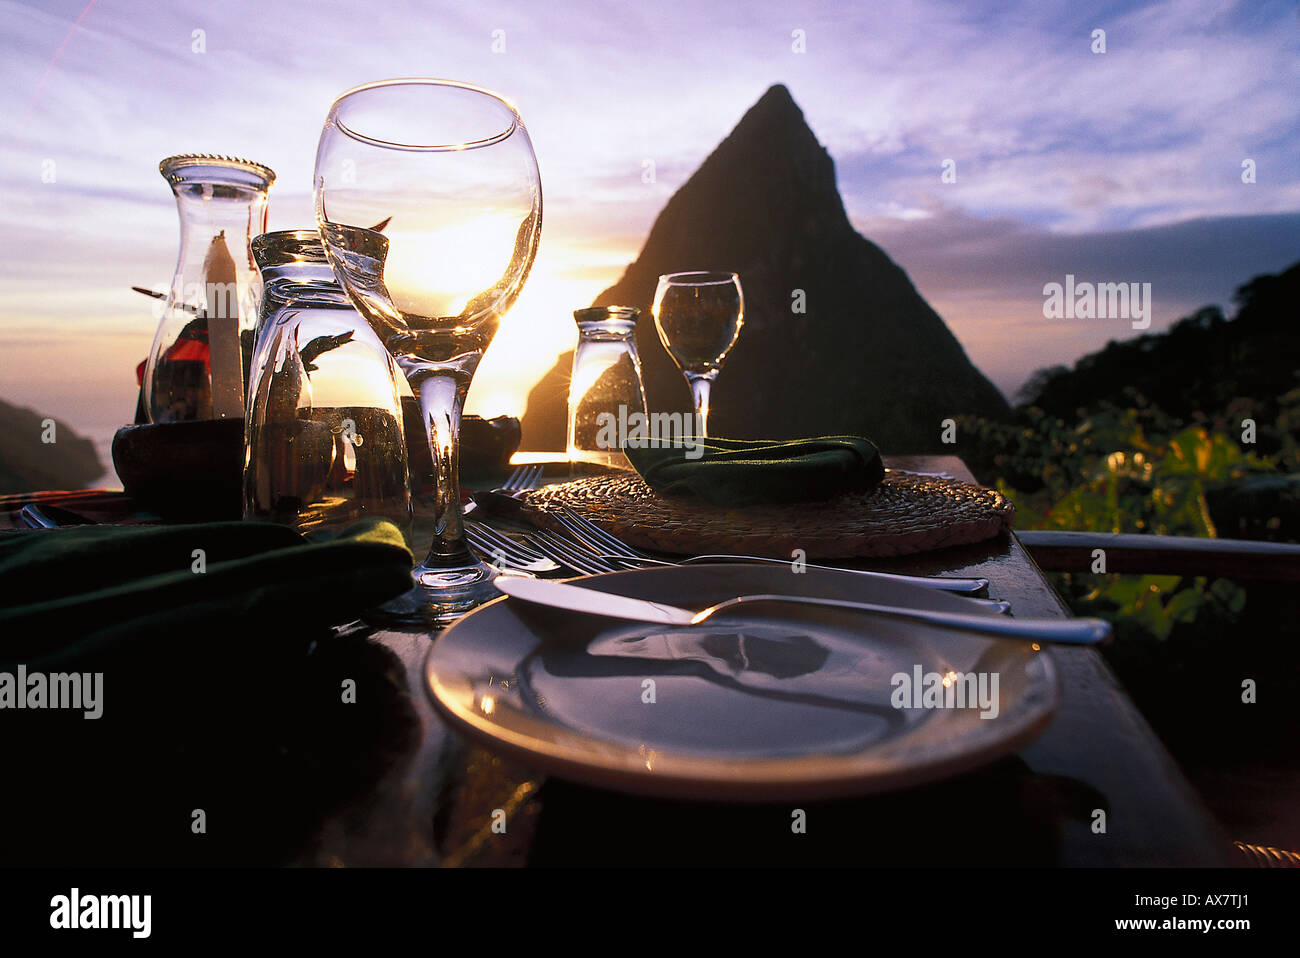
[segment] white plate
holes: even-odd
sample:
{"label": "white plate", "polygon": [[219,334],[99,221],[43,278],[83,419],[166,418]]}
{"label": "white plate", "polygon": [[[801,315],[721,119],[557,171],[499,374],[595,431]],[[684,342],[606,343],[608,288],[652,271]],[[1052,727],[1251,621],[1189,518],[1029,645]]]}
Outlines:
{"label": "white plate", "polygon": [[[457,730],[487,747],[551,774],[606,788],[677,798],[768,801],[823,798],[880,792],[951,776],[1013,752],[1041,733],[1059,704],[1059,681],[1049,653],[1022,641],[996,639],[841,610],[765,605],[762,613],[726,614],[693,629],[672,629],[546,608],[503,597],[474,610],[438,637],[426,660],[426,680],[436,706]],[[574,584],[694,609],[749,592],[800,594],[993,615],[959,597],[916,586],[836,572],[795,572],[779,567],[727,564],[626,571],[574,580]],[[996,711],[971,700],[962,708],[896,706],[900,675],[914,676],[983,673],[988,694],[996,675]]]}

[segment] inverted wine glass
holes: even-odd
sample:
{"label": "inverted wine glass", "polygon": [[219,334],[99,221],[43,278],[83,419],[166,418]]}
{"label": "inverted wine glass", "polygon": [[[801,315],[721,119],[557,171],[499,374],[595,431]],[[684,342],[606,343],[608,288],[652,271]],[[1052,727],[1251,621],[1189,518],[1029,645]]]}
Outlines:
{"label": "inverted wine glass", "polygon": [[695,438],[706,439],[711,386],[738,337],[743,324],[744,308],[743,293],[738,275],[731,272],[692,271],[666,274],[659,277],[653,305],[653,312],[661,341],[686,378],[695,402]]}
{"label": "inverted wine glass", "polygon": [[332,105],[319,142],[315,168],[315,206],[322,239],[339,281],[401,368],[416,395],[433,462],[433,539],[426,558],[414,568],[415,589],[385,610],[393,616],[446,624],[497,592],[490,582],[497,570],[474,555],[464,538],[458,478],[459,430],[464,399],[484,351],[524,285],[539,245],[542,211],[540,178],[531,142],[516,107],[498,94],[469,84],[439,79],[395,79],[366,84],[343,93]]}

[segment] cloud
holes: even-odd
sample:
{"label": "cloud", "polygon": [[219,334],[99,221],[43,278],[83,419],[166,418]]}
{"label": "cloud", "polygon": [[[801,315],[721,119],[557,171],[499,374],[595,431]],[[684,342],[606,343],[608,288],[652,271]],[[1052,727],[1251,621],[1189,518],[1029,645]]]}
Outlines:
{"label": "cloud", "polygon": [[1300,213],[1199,218],[1165,226],[1071,234],[1054,232],[1006,218],[984,220],[960,209],[940,206],[924,219],[906,222],[885,218],[858,220],[855,225],[907,268],[923,289],[950,296],[964,290],[1025,291],[1041,297],[1041,286],[1069,272],[1081,277],[1095,276],[1106,280],[1151,282],[1174,303],[1227,303],[1230,292],[1257,273],[1277,271],[1300,258]]}
{"label": "cloud", "polygon": [[857,218],[855,227],[882,248],[907,271],[914,284],[961,339],[971,359],[1007,394],[1011,396],[1035,368],[1069,362],[1113,339],[1138,335],[1128,323],[1111,320],[1057,321],[1042,317],[1043,286],[1073,274],[1078,281],[1152,283],[1154,332],[1204,305],[1220,304],[1230,316],[1234,290],[1258,274],[1278,272],[1300,259],[1300,213],[1201,218],[1158,227],[1062,234],[1008,217],[986,219],[930,201],[927,218],[904,221],[894,217]]}
{"label": "cloud", "polygon": [[[175,213],[156,163],[173,152],[209,151],[248,156],[277,170],[270,206],[271,229],[309,223],[312,167],[321,124],[334,97],[356,84],[384,76],[451,76],[503,91],[518,103],[536,147],[547,204],[539,274],[591,284],[635,253],[658,210],[770,84],[784,81],[831,154],[849,215],[904,265],[984,369],[1006,388],[1042,361],[1071,361],[1104,331],[1038,325],[1032,313],[1046,273],[1145,272],[1155,285],[1157,313],[1225,299],[1238,282],[1286,262],[1285,217],[1300,208],[1300,177],[1294,145],[1300,138],[1300,39],[1293,2],[1118,2],[1090,11],[1072,0],[844,3],[833,0],[664,0],[652,6],[577,0],[560,4],[397,0],[365,11],[343,0],[292,3],[98,0],[75,28],[84,0],[0,1],[0,80],[8,92],[0,162],[0,327],[96,322],[134,329],[149,306],[126,287],[167,280],[176,253]],[[1006,350],[1006,330],[1021,323],[1031,332],[1028,349]],[[1107,30],[1107,53],[1090,52],[1090,33]],[[1240,164],[1255,159],[1257,183],[1240,183]],[[956,162],[957,182],[939,183],[943,159]],[[57,184],[39,181],[46,159],[57,163]],[[641,182],[645,159],[656,162],[656,183]],[[192,33],[205,30],[205,53],[192,52]],[[806,54],[791,49],[795,29],[805,32]],[[491,50],[496,29],[505,30],[506,53]]]}

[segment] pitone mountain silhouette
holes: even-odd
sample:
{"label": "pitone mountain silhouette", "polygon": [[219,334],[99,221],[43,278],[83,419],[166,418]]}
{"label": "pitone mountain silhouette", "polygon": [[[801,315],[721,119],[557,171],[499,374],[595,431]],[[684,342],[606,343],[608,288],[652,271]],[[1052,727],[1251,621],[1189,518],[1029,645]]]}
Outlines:
{"label": "pitone mountain silhouette", "polygon": [[[833,163],[784,85],[772,86],[661,211],[636,261],[592,305],[633,305],[643,310],[636,335],[650,411],[688,411],[693,407],[685,380],[660,342],[650,310],[659,274],[694,269],[730,270],[740,275],[745,297],[744,327],[713,387],[710,434],[739,438],[779,438],[848,433],[872,437],[886,453],[941,451],[942,420],[973,414],[1000,418],[1010,414],[1006,400],[967,358],[959,342],[914,287],[903,270],[851,226],[836,185]],[[561,449],[565,446],[567,391],[573,356],[567,352],[531,391],[522,427],[524,448]]]}

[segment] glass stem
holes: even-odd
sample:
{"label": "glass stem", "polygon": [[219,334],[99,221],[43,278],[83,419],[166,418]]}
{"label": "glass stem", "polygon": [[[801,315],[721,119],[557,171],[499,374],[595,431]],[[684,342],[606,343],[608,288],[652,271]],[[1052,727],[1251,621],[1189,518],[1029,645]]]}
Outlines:
{"label": "glass stem", "polygon": [[695,438],[704,439],[708,437],[707,426],[711,385],[716,375],[716,371],[705,374],[686,374],[691,389],[695,408]]}
{"label": "glass stem", "polygon": [[433,541],[424,564],[429,567],[453,568],[467,565],[475,561],[467,546],[464,536],[459,487],[459,435],[462,410],[469,382],[452,374],[433,372],[410,384],[417,394],[432,459],[435,482]]}

